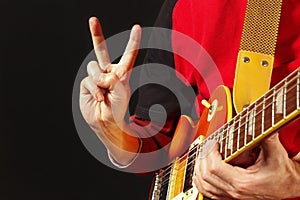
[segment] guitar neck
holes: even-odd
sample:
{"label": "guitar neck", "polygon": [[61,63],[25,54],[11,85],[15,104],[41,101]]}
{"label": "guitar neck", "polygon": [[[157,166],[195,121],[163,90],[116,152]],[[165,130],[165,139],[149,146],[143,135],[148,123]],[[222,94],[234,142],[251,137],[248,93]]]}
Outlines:
{"label": "guitar neck", "polygon": [[225,162],[229,162],[242,153],[258,144],[268,136],[284,127],[286,125],[300,116],[300,68],[292,73],[256,101],[247,107],[240,113],[235,116],[235,117],[209,136],[202,142],[192,144],[187,155],[187,166],[185,178],[184,188],[188,190],[191,186],[192,178],[194,171],[195,160],[197,159],[199,153],[208,152],[211,147],[210,141],[217,141],[220,145],[220,153]]}
{"label": "guitar neck", "polygon": [[300,112],[300,69],[298,69],[283,80],[256,101],[250,105],[237,115],[230,121],[213,134],[211,136],[220,143],[220,152],[225,162],[228,162],[242,153],[260,142],[269,135],[277,131],[299,116]]}
{"label": "guitar neck", "polygon": [[190,146],[188,152],[181,157],[176,159],[168,166],[157,174],[154,189],[150,200],[181,199],[195,199],[194,187],[192,183],[192,178],[194,174],[194,165],[200,154],[202,156],[209,152],[213,143],[210,141],[217,141],[220,145],[220,152],[225,162],[229,162],[247,150],[257,145],[267,137],[273,133],[278,131],[292,121],[300,116],[300,69],[298,69],[280,82],[265,94],[259,98],[253,103],[249,105],[232,119],[223,125],[203,140],[203,136],[198,137]]}

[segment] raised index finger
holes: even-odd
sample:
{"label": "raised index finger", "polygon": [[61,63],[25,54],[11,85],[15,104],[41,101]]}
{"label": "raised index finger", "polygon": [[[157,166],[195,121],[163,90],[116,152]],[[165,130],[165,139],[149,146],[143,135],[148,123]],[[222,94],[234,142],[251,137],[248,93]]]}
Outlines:
{"label": "raised index finger", "polygon": [[106,70],[105,69],[108,64],[110,64],[110,59],[107,47],[104,36],[102,30],[99,20],[95,17],[91,17],[89,20],[90,31],[91,33],[94,49],[100,66],[102,70]]}

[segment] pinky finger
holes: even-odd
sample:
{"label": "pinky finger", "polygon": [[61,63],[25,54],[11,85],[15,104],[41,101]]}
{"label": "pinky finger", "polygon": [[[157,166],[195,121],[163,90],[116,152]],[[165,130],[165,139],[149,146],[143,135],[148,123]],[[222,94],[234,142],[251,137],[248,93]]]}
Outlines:
{"label": "pinky finger", "polygon": [[91,77],[86,77],[86,78],[82,80],[81,85],[81,94],[91,94],[95,100],[100,102],[104,100],[104,97],[102,91],[94,82]]}

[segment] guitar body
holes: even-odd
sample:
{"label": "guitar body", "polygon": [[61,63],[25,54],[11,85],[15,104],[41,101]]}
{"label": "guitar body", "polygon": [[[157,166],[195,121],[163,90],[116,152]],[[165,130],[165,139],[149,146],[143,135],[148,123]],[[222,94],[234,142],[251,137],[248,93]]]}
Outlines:
{"label": "guitar body", "polygon": [[219,150],[222,157],[225,162],[242,167],[246,167],[252,164],[256,159],[259,153],[259,144],[265,139],[299,117],[300,115],[300,69],[297,69],[266,93],[255,101],[247,106],[244,110],[237,114],[232,119],[233,111],[231,96],[229,89],[225,86],[218,86],[206,103],[206,107],[203,111],[198,122],[195,122],[187,116],[181,116],[172,140],[169,151],[169,158],[173,161],[166,167],[162,169],[157,173],[153,182],[153,186],[149,196],[149,200],[192,200],[209,199],[198,192],[193,182],[194,170],[196,160],[199,159],[200,152],[209,153],[211,146],[209,141],[213,140],[218,142],[220,146]]}
{"label": "guitar body", "polygon": [[174,135],[172,142],[170,146],[169,154],[169,158],[172,160],[181,155],[182,149],[186,149],[189,148],[193,141],[200,136],[207,136],[218,129],[232,118],[232,104],[230,91],[227,87],[222,85],[217,88],[213,93],[208,101],[211,106],[210,108],[205,108],[198,122],[196,123],[189,117],[184,115],[180,117]]}
{"label": "guitar body", "polygon": [[232,107],[232,103],[230,91],[227,87],[222,85],[222,86],[217,87],[215,91],[212,94],[208,102],[211,106],[210,108],[205,108],[203,111],[199,121],[198,131],[198,135],[203,135],[207,137],[208,136],[230,120],[231,121],[233,108]]}
{"label": "guitar body", "polygon": [[173,200],[190,200],[203,199],[202,195],[198,193],[197,189],[193,184],[189,186],[185,185],[186,181],[185,180],[187,176],[186,172],[188,160],[188,155],[186,155],[180,159],[178,158],[183,150],[187,150],[192,148],[196,145],[203,141],[206,138],[204,137],[209,135],[220,127],[229,120],[231,119],[232,115],[232,104],[231,97],[229,89],[225,86],[219,86],[213,93],[208,101],[211,106],[208,108],[204,109],[203,113],[199,121],[195,123],[190,117],[186,116],[181,116],[178,122],[170,148],[169,153],[169,158],[174,161],[170,175],[168,186],[168,194],[161,194],[161,197],[153,198],[149,199],[166,200],[164,199]]}

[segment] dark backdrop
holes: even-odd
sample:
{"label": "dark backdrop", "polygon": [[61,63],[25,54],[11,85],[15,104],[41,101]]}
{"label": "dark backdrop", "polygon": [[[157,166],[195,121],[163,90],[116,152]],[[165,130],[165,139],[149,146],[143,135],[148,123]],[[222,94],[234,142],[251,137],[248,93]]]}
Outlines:
{"label": "dark backdrop", "polygon": [[[71,199],[93,200],[112,199],[137,199],[142,200],[147,198],[150,187],[152,176],[143,177],[114,170],[100,163],[87,151],[81,142],[76,131],[72,115],[72,89],[76,74],[84,58],[93,49],[88,28],[88,17],[97,16],[101,20],[105,36],[109,37],[117,33],[130,29],[135,22],[145,26],[152,26],[158,13],[163,0],[148,1],[144,0],[82,0],[78,1],[40,0],[19,1],[11,0],[1,0],[0,7],[1,36],[0,41],[1,48],[0,71],[0,128],[0,199],[4,200]],[[142,60],[142,55],[137,59]]]}

